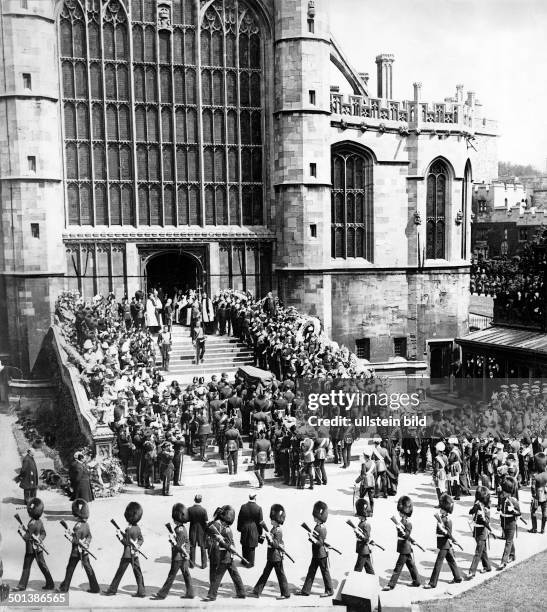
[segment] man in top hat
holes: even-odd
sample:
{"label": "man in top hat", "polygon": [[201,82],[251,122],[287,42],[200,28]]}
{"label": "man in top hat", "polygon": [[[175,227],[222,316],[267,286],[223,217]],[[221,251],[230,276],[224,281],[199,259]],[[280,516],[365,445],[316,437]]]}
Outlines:
{"label": "man in top hat", "polygon": [[328,558],[328,551],[325,543],[327,535],[327,531],[324,525],[328,517],[328,507],[326,503],[319,501],[313,506],[313,516],[316,523],[312,533],[312,557],[303,587],[296,594],[302,596],[309,596],[315,577],[318,568],[320,569],[324,584],[325,592],[321,594],[321,597],[331,597],[333,594],[333,587],[329,569]]}
{"label": "man in top hat", "polygon": [[27,505],[27,509],[30,519],[27,525],[26,532],[19,526],[18,531],[25,541],[25,551],[22,574],[18,584],[15,588],[16,591],[23,591],[27,588],[31,567],[35,559],[46,581],[43,590],[53,590],[55,586],[49,570],[44,558],[44,553],[40,546],[46,538],[46,532],[41,517],[44,510],[44,503],[38,498],[32,498]]}
{"label": "man in top hat", "polygon": [[89,471],[87,467],[84,463],[84,457],[83,453],[79,451],[74,454],[74,458],[69,468],[69,477],[74,499],[82,499],[87,502],[91,501],[95,498],[91,487]]}
{"label": "man in top hat", "polygon": [[32,449],[28,447],[26,455],[22,458],[22,465],[19,473],[16,479],[23,491],[25,504],[28,504],[36,495],[38,484],[38,470],[34,458]]}
{"label": "man in top hat", "polygon": [[254,567],[255,555],[256,548],[262,535],[263,527],[263,516],[262,509],[256,502],[256,493],[249,493],[249,501],[241,506],[238,516],[237,525],[237,529],[241,534],[242,555],[248,562],[248,568]]}
{"label": "man in top hat", "polygon": [[194,498],[194,504],[188,508],[188,513],[190,525],[189,531],[190,549],[190,559],[192,564],[195,564],[196,549],[199,545],[201,552],[201,569],[207,568],[207,536],[206,532],[208,520],[207,510],[201,505],[202,499],[202,495],[198,494]]}
{"label": "man in top hat", "polygon": [[65,577],[59,588],[59,592],[68,592],[74,571],[80,560],[89,580],[89,588],[86,592],[93,593],[100,593],[100,588],[93,569],[90,562],[89,554],[86,550],[89,546],[92,538],[89,526],[87,522],[89,515],[89,505],[84,499],[76,499],[72,504],[72,515],[76,517],[77,521],[72,530],[72,543],[70,557],[67,565]]}

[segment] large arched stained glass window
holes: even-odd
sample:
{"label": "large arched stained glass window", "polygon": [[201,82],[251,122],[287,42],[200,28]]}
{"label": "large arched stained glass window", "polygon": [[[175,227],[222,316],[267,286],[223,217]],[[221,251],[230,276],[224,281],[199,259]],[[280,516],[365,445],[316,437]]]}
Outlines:
{"label": "large arched stained glass window", "polygon": [[257,225],[263,223],[262,100],[262,56],[263,40],[257,17],[244,0],[215,0],[197,22],[200,3],[195,0],[65,0],[60,19],[60,38],[68,215],[69,225]]}
{"label": "large arched stained glass window", "polygon": [[332,236],[332,258],[362,258],[372,263],[374,256],[373,240],[374,236],[373,203],[373,162],[371,156],[367,153],[350,149],[337,149],[333,152],[332,163]]}
{"label": "large arched stained glass window", "polygon": [[446,258],[445,247],[446,213],[447,197],[447,193],[449,181],[449,176],[446,164],[442,160],[437,160],[430,168],[427,178],[427,192],[426,215],[427,219],[426,256],[429,259],[442,259]]}

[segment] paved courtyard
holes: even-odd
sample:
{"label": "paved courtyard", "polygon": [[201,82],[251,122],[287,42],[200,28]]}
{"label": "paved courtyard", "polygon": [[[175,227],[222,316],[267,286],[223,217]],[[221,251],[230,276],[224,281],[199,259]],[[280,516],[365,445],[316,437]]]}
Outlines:
{"label": "paved courtyard", "polygon": [[[145,541],[143,549],[149,560],[141,559],[147,595],[152,596],[162,585],[169,568],[170,552],[165,525],[170,519],[171,506],[176,500],[191,505],[195,492],[203,493],[203,502],[210,514],[219,505],[230,503],[237,509],[247,500],[250,491],[256,491],[266,519],[273,502],[283,503],[288,513],[284,529],[286,548],[295,559],[295,565],[286,560],[285,567],[290,587],[294,591],[302,585],[310,558],[310,546],[300,523],[314,524],[311,513],[314,502],[320,499],[328,503],[330,511],[327,525],[329,542],[341,550],[343,555],[330,554],[331,573],[336,586],[353,569],[355,544],[354,535],[344,521],[353,516],[352,506],[353,484],[359,469],[359,462],[354,461],[348,470],[332,464],[328,466],[329,485],[311,490],[296,490],[276,483],[261,490],[235,483],[177,487],[172,498],[156,495],[138,495],[138,501],[145,507],[141,525]],[[0,453],[3,470],[0,475],[1,498],[0,517],[5,581],[13,587],[18,581],[22,566],[23,544],[16,531],[15,512],[27,517],[22,501],[21,491],[13,480],[19,460],[11,428],[13,417],[2,414],[0,418]],[[208,589],[208,570],[194,568],[192,572],[198,598],[184,601],[184,608],[240,609],[261,607],[292,609],[303,607],[326,609],[330,601],[318,598],[323,589],[319,573],[310,598],[293,597],[287,601],[277,601],[278,591],[274,574],[268,583],[261,599],[237,600],[229,578],[223,583],[216,603],[204,603],[199,600]],[[414,500],[413,536],[427,551],[415,550],[416,563],[423,578],[429,578],[435,559],[435,494],[429,474],[409,475],[401,474],[398,495],[409,494]],[[96,500],[91,505],[92,550],[99,559],[94,565],[101,588],[105,588],[113,577],[121,550],[110,522],[111,517],[124,525],[123,510],[132,496],[125,494],[117,498]],[[162,602],[130,598],[136,590],[131,570],[126,573],[116,598],[88,594],[85,573],[79,567],[75,573],[70,594],[71,608],[164,608],[181,606],[182,582],[178,579],[170,596]],[[45,543],[50,553],[47,561],[57,585],[62,579],[70,550],[59,521],[71,518],[69,499],[54,491],[40,491],[39,495],[45,503],[45,525],[48,535]],[[374,549],[374,565],[382,586],[386,584],[396,560],[396,533],[390,518],[396,511],[396,498],[378,499],[371,523],[373,538],[387,550]],[[395,591],[384,594],[383,603],[397,605],[459,594],[496,573],[456,585],[448,585],[451,575],[446,565],[437,588],[429,591],[409,587],[410,577],[405,570]],[[474,548],[467,519],[472,498],[465,498],[456,507],[454,519],[455,533],[464,550],[455,552],[461,569],[467,572]],[[518,562],[547,548],[547,536],[531,535],[522,528],[516,541]],[[265,564],[266,547],[258,549],[255,568],[240,568],[244,583],[250,589],[256,582]],[[503,544],[500,540],[491,541],[490,555],[495,565],[500,560]],[[34,566],[29,587],[38,590],[43,584],[41,573]],[[529,491],[521,494],[522,506],[528,518]],[[494,532],[500,533],[497,515],[494,521]]]}

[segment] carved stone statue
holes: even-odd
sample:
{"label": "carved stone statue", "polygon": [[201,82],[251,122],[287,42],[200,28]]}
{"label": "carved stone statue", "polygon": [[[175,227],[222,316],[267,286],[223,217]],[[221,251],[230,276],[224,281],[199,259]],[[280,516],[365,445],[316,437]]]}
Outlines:
{"label": "carved stone statue", "polygon": [[171,17],[170,10],[169,6],[165,5],[158,5],[158,28],[171,28]]}

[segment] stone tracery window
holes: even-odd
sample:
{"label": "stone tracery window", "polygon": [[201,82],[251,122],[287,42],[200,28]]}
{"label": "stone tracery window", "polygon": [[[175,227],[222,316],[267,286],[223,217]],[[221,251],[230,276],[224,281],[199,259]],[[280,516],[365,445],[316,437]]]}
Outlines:
{"label": "stone tracery window", "polygon": [[196,0],[172,0],[170,9],[161,11],[156,0],[65,0],[60,19],[60,38],[68,212],[70,225],[255,225],[263,223],[262,97],[262,35],[256,15],[243,0],[216,0],[207,8],[199,26]]}
{"label": "stone tracery window", "polygon": [[442,160],[437,160],[430,168],[427,178],[427,191],[426,212],[427,222],[426,229],[427,233],[426,238],[426,257],[429,259],[443,259],[446,257],[445,242],[447,194],[449,179],[449,173],[446,165]]}
{"label": "stone tracery window", "polygon": [[332,257],[345,259],[352,258],[362,258],[372,263],[374,258],[373,181],[373,161],[369,154],[349,148],[342,148],[334,151],[332,161],[332,226],[331,230],[332,250]]}

